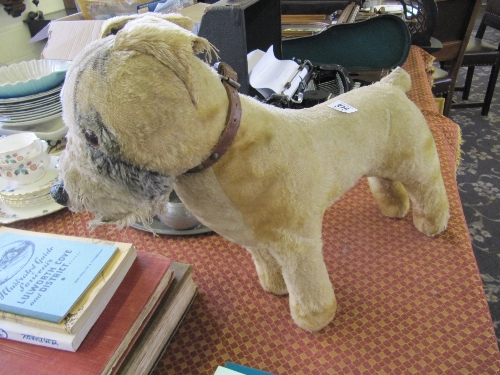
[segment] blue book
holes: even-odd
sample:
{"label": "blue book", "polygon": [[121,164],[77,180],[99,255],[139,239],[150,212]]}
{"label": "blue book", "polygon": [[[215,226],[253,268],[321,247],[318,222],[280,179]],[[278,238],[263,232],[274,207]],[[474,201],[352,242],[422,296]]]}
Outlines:
{"label": "blue book", "polygon": [[237,372],[238,372],[245,375],[274,375],[274,374],[260,370],[241,365],[231,362],[227,362],[224,367]]}
{"label": "blue book", "polygon": [[25,235],[7,232],[0,235],[0,310],[16,314],[57,323],[63,319],[117,251],[118,247],[114,246],[36,236]]}

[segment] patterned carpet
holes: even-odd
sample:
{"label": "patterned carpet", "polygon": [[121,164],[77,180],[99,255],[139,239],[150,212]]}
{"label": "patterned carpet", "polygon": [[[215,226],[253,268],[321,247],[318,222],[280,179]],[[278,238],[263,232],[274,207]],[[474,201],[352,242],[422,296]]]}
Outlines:
{"label": "patterned carpet", "polygon": [[[489,114],[486,118],[480,115],[481,108],[457,109],[452,109],[450,116],[461,128],[463,140],[462,151],[462,160],[457,173],[457,179],[461,198],[466,219],[469,229],[473,247],[480,271],[493,320],[497,338],[500,344],[500,89],[497,82],[497,86]],[[483,99],[491,67],[477,67],[475,73],[469,100],[479,101]],[[500,33],[488,27],[485,39],[496,45],[500,42]],[[461,86],[465,78],[466,68],[461,68],[460,76],[457,82],[457,86]],[[461,93],[456,92],[455,101],[461,101]]]}

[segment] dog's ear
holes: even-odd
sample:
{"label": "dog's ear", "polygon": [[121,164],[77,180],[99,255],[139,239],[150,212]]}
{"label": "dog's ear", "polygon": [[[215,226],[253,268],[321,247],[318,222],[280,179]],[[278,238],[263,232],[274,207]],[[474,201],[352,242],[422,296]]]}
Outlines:
{"label": "dog's ear", "polygon": [[175,13],[164,14],[149,12],[151,13],[135,14],[136,15],[119,16],[108,19],[103,25],[101,31],[101,37],[104,38],[110,35],[115,35],[130,21],[145,18],[143,21],[150,22],[161,22],[165,20],[169,21],[176,24],[181,27],[187,30],[192,30],[194,26],[194,22],[189,18]]}
{"label": "dog's ear", "polygon": [[[194,55],[206,52],[209,57],[213,51],[216,54],[213,46],[205,39],[197,36],[191,32],[175,24],[164,19],[161,20],[144,17],[127,22],[123,28],[117,33],[114,45],[114,51],[133,51],[153,56],[160,62],[171,69],[181,80],[186,87],[191,97],[191,100],[195,106],[197,102],[194,96],[195,91],[191,79],[191,59],[198,58]],[[179,16],[181,19],[186,17]]]}

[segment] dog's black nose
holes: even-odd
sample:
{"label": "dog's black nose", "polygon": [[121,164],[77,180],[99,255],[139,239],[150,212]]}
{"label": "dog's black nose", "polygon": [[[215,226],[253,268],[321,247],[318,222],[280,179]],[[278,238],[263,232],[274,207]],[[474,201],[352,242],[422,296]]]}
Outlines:
{"label": "dog's black nose", "polygon": [[55,202],[63,206],[67,206],[68,202],[68,196],[64,188],[64,181],[59,181],[52,186],[50,190],[50,193]]}

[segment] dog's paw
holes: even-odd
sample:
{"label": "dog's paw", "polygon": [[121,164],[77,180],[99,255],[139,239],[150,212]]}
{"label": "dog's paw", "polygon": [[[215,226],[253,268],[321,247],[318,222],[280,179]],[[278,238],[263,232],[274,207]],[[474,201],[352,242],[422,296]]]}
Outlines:
{"label": "dog's paw", "polygon": [[409,199],[405,201],[397,202],[398,203],[392,202],[386,202],[386,204],[382,204],[381,205],[379,201],[379,207],[383,215],[390,218],[396,219],[400,219],[406,216],[410,206]]}
{"label": "dog's paw", "polygon": [[264,290],[273,294],[278,295],[284,295],[288,294],[288,290],[285,282],[281,273],[272,273],[274,274],[259,275],[259,279],[260,283]]}
{"label": "dog's paw", "polygon": [[298,326],[303,329],[312,333],[319,331],[330,323],[334,317],[336,313],[337,307],[337,302],[334,296],[331,302],[318,308],[305,310],[298,305],[291,305],[291,314],[293,319]]}
{"label": "dog's paw", "polygon": [[383,178],[373,177],[369,177],[368,180],[369,186],[376,201],[382,213],[386,216],[392,218],[403,218],[408,212],[410,205],[409,196],[401,182]]}
{"label": "dog's paw", "polygon": [[256,268],[257,274],[261,285],[265,291],[278,295],[284,295],[289,293],[282,273],[282,268],[269,251],[262,249],[258,249],[248,248],[248,249],[252,255]]}
{"label": "dog's paw", "polygon": [[436,236],[445,230],[447,226],[450,217],[449,204],[446,194],[437,195],[437,193],[432,201],[423,206],[414,205],[413,214],[413,222],[416,228],[421,232],[430,237]]}
{"label": "dog's paw", "polygon": [[441,233],[446,229],[449,218],[449,211],[447,210],[440,214],[433,217],[425,217],[421,215],[415,214],[413,216],[413,221],[416,228],[421,232],[430,237],[433,237]]}

